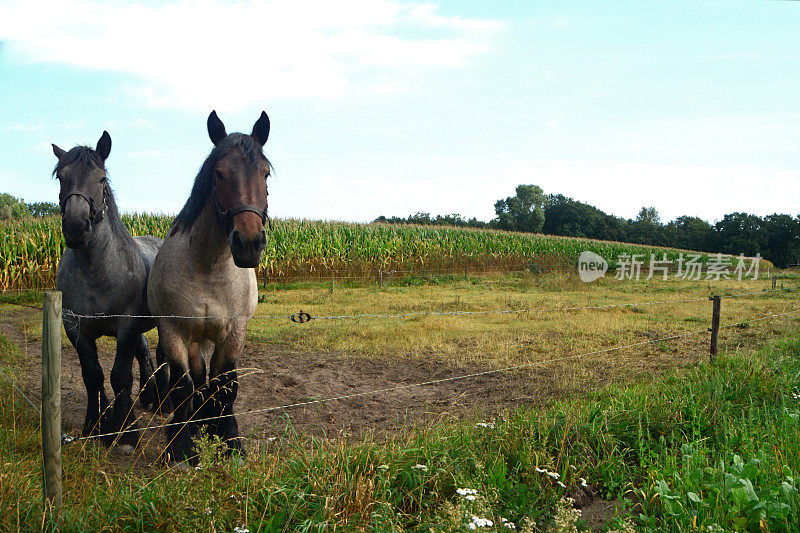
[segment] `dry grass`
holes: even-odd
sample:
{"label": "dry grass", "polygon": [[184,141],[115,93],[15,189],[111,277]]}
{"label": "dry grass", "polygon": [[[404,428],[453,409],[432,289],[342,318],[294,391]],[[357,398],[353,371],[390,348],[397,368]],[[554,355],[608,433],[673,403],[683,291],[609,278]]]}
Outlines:
{"label": "dry grass", "polygon": [[[375,286],[341,287],[311,283],[290,290],[278,285],[265,290],[255,315],[287,315],[302,310],[314,316],[336,316],[368,313],[386,315],[431,311],[481,312],[489,310],[548,309],[694,299],[698,302],[562,311],[531,311],[502,314],[412,316],[405,318],[371,318],[340,320],[316,320],[300,325],[281,319],[253,319],[247,328],[250,340],[293,346],[300,350],[334,352],[352,357],[421,358],[435,356],[453,363],[505,367],[703,330],[710,324],[711,306],[708,295],[746,293],[768,288],[769,281],[723,281],[717,282],[661,281],[639,282],[606,280],[586,285],[567,273],[538,276],[497,276],[418,286]],[[722,324],[737,322],[792,309],[797,298],[795,293],[769,293],[762,296],[725,299],[722,310]],[[627,365],[623,358],[691,351],[697,358],[705,352],[709,336],[699,335],[592,357],[612,366]],[[722,335],[728,343],[747,339],[756,329],[769,327],[769,322],[760,322],[747,329],[724,329]],[[779,318],[777,324],[796,322],[798,317]]]}
{"label": "dry grass", "polygon": [[[459,515],[447,522],[448,503],[463,503],[454,493],[455,487],[478,487],[497,517],[549,519],[554,500],[564,494],[535,475],[535,466],[556,465],[570,488],[584,475],[597,488],[618,497],[633,483],[646,487],[646,501],[652,501],[649,477],[639,473],[640,462],[623,463],[619,446],[640,439],[643,416],[629,407],[631,393],[624,391],[608,400],[566,402],[539,420],[535,411],[500,416],[494,433],[446,421],[387,440],[285,438],[276,442],[252,441],[250,458],[244,466],[211,459],[212,450],[204,446],[204,469],[175,474],[156,464],[134,463],[90,442],[65,447],[65,510],[73,530],[232,530],[235,524],[249,525],[250,530],[365,528],[376,530],[446,523],[459,528]],[[285,315],[302,309],[316,316],[370,313],[389,314],[428,310],[463,311],[534,308],[540,309],[698,299],[687,303],[567,311],[312,322],[300,325],[284,320],[251,320],[249,327],[250,343],[284,344],[287,350],[338,355],[355,359],[377,358],[438,359],[469,368],[497,368],[552,359],[689,332],[702,334],[549,364],[553,390],[566,397],[582,395],[595,384],[630,380],[706,360],[711,309],[708,295],[750,292],[768,288],[769,282],[618,282],[611,279],[585,285],[566,273],[533,277],[494,276],[440,283],[346,286],[316,284],[268,287],[256,314]],[[0,399],[0,443],[7,456],[0,458],[0,529],[38,529],[43,520],[37,471],[40,463],[37,422],[10,393]],[[750,357],[768,338],[798,336],[800,317],[796,315],[721,330],[721,348]],[[723,326],[797,308],[796,291],[722,300]],[[38,312],[19,313],[0,303],[0,320],[26,323],[26,342],[16,349],[0,346],[0,361],[7,370],[16,372],[37,356],[26,344],[41,335]],[[660,384],[663,397],[653,414],[652,435],[676,425],[675,435],[693,435],[697,427],[687,429],[674,420],[691,412],[693,392],[678,410],[671,394],[692,379]],[[745,374],[724,374],[731,362],[692,370],[729,386]],[[743,369],[765,382],[796,373],[752,371],[742,362]],[[641,389],[641,405],[654,404],[655,392]],[[529,500],[517,500],[517,486],[530,487]],[[426,476],[412,469],[420,462],[429,466]],[[746,390],[741,397],[752,398],[761,389]],[[652,453],[663,453],[656,438]],[[714,442],[698,432],[698,442]],[[579,470],[574,474],[566,465],[575,463]],[[710,422],[702,427],[716,429],[720,424]]]}

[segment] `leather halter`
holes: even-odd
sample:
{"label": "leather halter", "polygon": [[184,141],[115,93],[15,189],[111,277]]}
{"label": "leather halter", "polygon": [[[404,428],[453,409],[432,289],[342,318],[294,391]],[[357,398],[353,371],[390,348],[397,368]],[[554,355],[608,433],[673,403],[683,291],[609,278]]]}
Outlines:
{"label": "leather halter", "polygon": [[262,220],[262,225],[268,224],[271,231],[272,225],[268,215],[268,205],[265,205],[264,208],[250,204],[240,204],[224,211],[220,206],[217,198],[216,189],[216,182],[212,191],[212,196],[217,215],[223,225],[226,235],[230,235],[232,228],[233,217],[238,214],[244,212],[252,212],[260,216]]}
{"label": "leather halter", "polygon": [[62,218],[65,214],[66,203],[70,197],[76,196],[84,199],[88,203],[90,210],[90,222],[93,226],[102,221],[107,210],[107,204],[106,200],[107,196],[106,188],[104,185],[103,190],[103,203],[102,207],[99,211],[96,209],[94,200],[91,196],[87,196],[80,192],[72,192],[60,201],[60,207]]}

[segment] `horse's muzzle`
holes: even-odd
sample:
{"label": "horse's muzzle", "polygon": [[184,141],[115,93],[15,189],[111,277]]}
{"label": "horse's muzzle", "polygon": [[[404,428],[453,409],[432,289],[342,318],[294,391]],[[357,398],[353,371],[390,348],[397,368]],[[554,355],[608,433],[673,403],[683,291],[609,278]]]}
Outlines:
{"label": "horse's muzzle", "polygon": [[263,252],[266,246],[267,235],[264,227],[251,239],[244,239],[242,234],[238,230],[234,228],[229,235],[229,244],[236,267],[245,268],[254,268],[258,266]]}
{"label": "horse's muzzle", "polygon": [[62,218],[62,231],[65,241],[67,247],[73,249],[80,249],[85,247],[91,234],[92,228],[90,218],[77,216],[75,217],[66,217]]}

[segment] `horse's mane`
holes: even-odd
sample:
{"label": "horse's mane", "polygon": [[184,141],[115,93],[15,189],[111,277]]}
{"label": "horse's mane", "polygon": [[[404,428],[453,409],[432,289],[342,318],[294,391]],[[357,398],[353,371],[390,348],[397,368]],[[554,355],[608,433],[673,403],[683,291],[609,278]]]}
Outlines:
{"label": "horse's mane", "polygon": [[[53,170],[52,175],[55,176],[61,170],[67,166],[72,165],[77,165],[76,170],[82,175],[96,168],[103,170],[108,177],[108,172],[104,165],[103,161],[94,149],[90,147],[80,145],[72,148],[61,157]],[[118,236],[131,238],[130,233],[122,222],[115,199],[114,194],[107,179],[103,184],[106,201],[106,216],[112,229]]]}
{"label": "horse's mane", "polygon": [[192,227],[203,208],[207,199],[212,192],[214,183],[213,169],[218,161],[233,149],[239,149],[248,165],[254,166],[261,160],[266,160],[271,169],[272,167],[264,155],[262,148],[251,136],[240,133],[233,133],[228,135],[214,147],[204,162],[195,179],[192,191],[186,203],[173,222],[169,232],[170,236],[179,232],[187,231]]}

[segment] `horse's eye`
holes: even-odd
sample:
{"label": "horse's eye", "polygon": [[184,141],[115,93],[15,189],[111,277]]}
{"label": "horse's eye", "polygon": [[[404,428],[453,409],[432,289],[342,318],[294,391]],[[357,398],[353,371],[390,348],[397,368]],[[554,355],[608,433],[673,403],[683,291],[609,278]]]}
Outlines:
{"label": "horse's eye", "polygon": [[221,180],[221,181],[225,181],[225,179],[222,174],[219,170],[215,170],[215,178]]}

